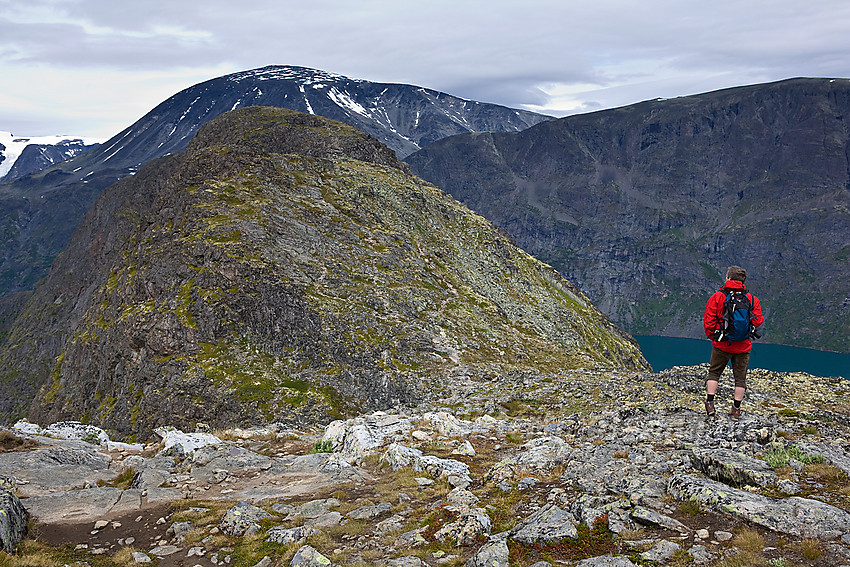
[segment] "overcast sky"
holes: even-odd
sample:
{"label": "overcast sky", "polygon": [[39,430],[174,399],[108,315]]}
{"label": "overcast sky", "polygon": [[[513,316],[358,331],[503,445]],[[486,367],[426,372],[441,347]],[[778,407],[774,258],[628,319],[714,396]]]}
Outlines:
{"label": "overcast sky", "polygon": [[666,98],[799,76],[850,78],[850,3],[845,0],[516,0],[247,0],[0,0],[0,129],[22,135],[68,134],[108,138],[125,128],[174,93],[202,81],[233,72],[275,64],[298,65],[377,82],[411,83],[475,100],[540,111],[558,116],[624,105],[658,97]]}

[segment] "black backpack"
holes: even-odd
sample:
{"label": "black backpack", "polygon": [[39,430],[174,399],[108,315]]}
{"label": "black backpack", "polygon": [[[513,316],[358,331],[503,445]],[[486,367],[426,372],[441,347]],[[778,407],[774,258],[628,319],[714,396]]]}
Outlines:
{"label": "black backpack", "polygon": [[753,318],[753,302],[750,294],[746,289],[736,290],[725,288],[724,292],[726,297],[723,303],[723,309],[719,337],[715,340],[731,342],[743,341],[749,338],[761,338],[752,322]]}

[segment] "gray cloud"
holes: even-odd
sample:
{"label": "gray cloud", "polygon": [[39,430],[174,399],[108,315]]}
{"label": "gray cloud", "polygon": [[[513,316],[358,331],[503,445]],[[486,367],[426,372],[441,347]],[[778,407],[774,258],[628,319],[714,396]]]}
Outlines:
{"label": "gray cloud", "polygon": [[[220,74],[272,64],[302,65],[375,81],[412,83],[468,98],[518,107],[548,107],[561,113],[582,111],[792,76],[850,76],[850,6],[843,0],[758,0],[699,3],[676,0],[647,0],[643,2],[538,0],[433,0],[426,2],[315,0],[311,2],[284,0],[254,0],[248,4],[217,0],[152,0],[132,3],[109,0],[30,0],[26,4],[0,0],[0,92],[0,129],[8,129],[11,120],[36,122],[37,118],[25,115],[26,100],[50,100],[46,93],[60,79],[77,77],[62,89],[66,106],[73,107],[81,83],[100,85],[102,115],[108,115],[116,99],[141,101],[121,119],[129,123],[159,102],[163,84],[170,81],[174,92],[187,86],[186,80],[210,72]],[[152,76],[160,88],[144,100],[133,77]],[[92,113],[80,118],[92,131]],[[44,84],[31,69],[43,69]],[[23,86],[17,76],[26,76],[28,84]]]}

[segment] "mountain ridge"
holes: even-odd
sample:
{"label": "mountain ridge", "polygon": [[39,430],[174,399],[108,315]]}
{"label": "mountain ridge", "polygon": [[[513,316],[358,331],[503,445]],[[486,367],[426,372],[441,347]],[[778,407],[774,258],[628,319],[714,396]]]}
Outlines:
{"label": "mountain ridge", "polygon": [[613,325],[555,271],[515,247],[505,235],[436,188],[413,177],[390,149],[353,127],[319,117],[271,107],[252,107],[227,113],[204,125],[184,153],[158,158],[134,175],[110,187],[89,211],[68,246],[12,324],[0,351],[1,410],[7,417],[24,413],[39,421],[83,417],[127,435],[148,435],[157,425],[204,421],[212,425],[272,421],[307,422],[439,396],[447,374],[479,378],[531,368],[550,371],[581,367],[648,368],[634,340]]}
{"label": "mountain ridge", "polygon": [[321,115],[348,123],[370,134],[403,155],[443,136],[478,129],[520,129],[551,117],[496,105],[469,101],[413,85],[374,83],[301,67],[285,66],[268,66],[208,80],[178,92],[94,150],[64,162],[0,185],[0,229],[7,235],[0,253],[0,296],[16,291],[31,289],[46,274],[51,262],[67,243],[76,225],[104,188],[134,172],[151,159],[182,151],[200,125],[220,114],[241,106],[259,105],[278,106]]}

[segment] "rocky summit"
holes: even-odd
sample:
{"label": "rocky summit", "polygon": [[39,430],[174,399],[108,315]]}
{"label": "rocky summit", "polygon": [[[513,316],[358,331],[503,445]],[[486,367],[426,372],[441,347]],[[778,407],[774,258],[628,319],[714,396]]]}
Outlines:
{"label": "rocky summit", "polygon": [[[657,374],[633,371],[573,370],[557,375],[499,376],[485,382],[456,377],[445,399],[369,412],[320,427],[294,428],[283,423],[210,431],[204,425],[191,432],[161,426],[154,442],[143,444],[114,443],[102,429],[77,422],[55,423],[43,428],[23,420],[0,432],[0,530],[3,566],[68,565],[99,567],[120,565],[281,567],[286,566],[478,567],[788,566],[837,567],[850,565],[850,381],[753,370],[741,420],[734,421],[723,412],[706,419],[702,406],[702,383],[708,366],[674,368]],[[731,401],[732,377],[727,370],[716,398],[724,405]]]}
{"label": "rocky summit", "polygon": [[70,418],[101,426],[119,439],[148,439],[159,425],[191,428],[199,421],[218,427],[275,422],[305,424],[452,394],[450,384],[532,372],[558,373],[575,368],[647,369],[635,341],[613,325],[555,270],[518,249],[507,235],[430,184],[414,177],[389,149],[352,126],[284,109],[253,107],[227,113],[203,126],[185,152],[155,160],[133,176],[111,186],[97,201],[50,272],[11,324],[0,353],[0,412],[8,417],[24,416],[43,424]]}

